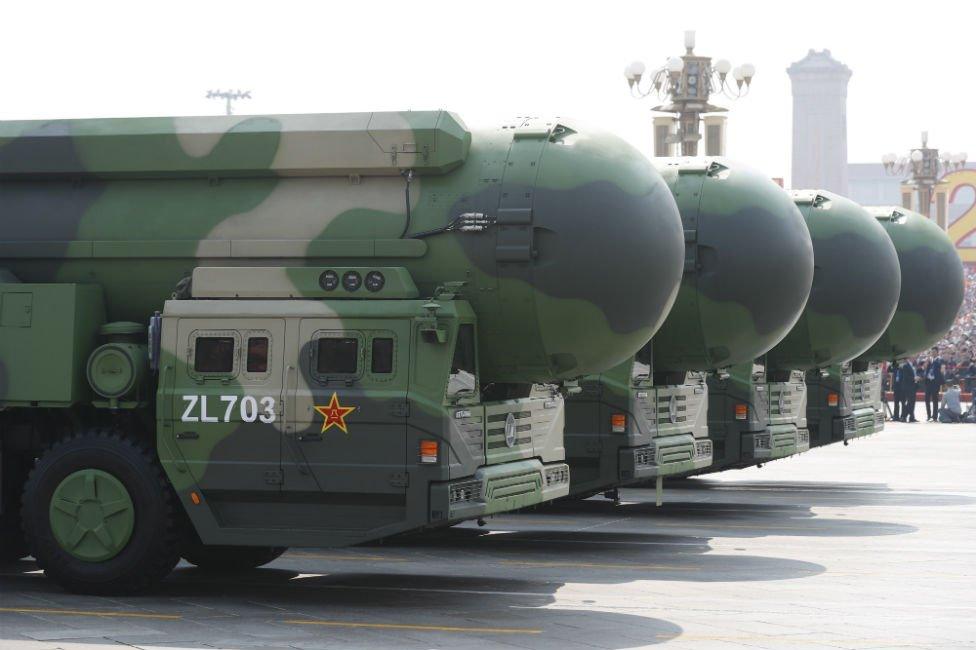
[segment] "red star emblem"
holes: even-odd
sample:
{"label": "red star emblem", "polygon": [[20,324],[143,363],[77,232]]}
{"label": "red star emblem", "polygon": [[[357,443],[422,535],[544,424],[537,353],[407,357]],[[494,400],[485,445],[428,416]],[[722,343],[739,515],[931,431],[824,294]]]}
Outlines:
{"label": "red star emblem", "polygon": [[340,404],[336,393],[334,391],[328,406],[315,406],[314,409],[325,418],[320,433],[324,433],[333,426],[335,426],[348,435],[347,425],[345,421],[345,417],[357,409],[354,407],[345,407]]}

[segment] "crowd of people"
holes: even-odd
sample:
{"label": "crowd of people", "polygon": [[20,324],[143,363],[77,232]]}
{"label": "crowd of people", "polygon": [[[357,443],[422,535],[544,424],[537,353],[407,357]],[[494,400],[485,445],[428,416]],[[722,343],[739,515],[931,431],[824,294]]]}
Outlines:
{"label": "crowd of people", "polygon": [[[915,422],[915,405],[918,394],[924,396],[927,420],[932,421],[949,422],[974,421],[973,394],[976,389],[976,267],[965,266],[965,289],[963,303],[958,316],[948,332],[931,350],[897,364],[890,364],[887,370],[888,384],[894,395],[893,419]],[[966,401],[970,402],[968,412],[964,407]]]}

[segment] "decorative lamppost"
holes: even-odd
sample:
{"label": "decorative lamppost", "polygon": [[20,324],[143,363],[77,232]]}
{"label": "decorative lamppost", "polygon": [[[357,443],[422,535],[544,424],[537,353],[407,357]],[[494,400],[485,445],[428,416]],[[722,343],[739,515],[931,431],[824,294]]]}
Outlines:
{"label": "decorative lamppost", "polygon": [[[663,66],[648,73],[644,62],[636,61],[626,66],[624,73],[633,97],[641,99],[652,95],[667,103],[652,108],[655,111],[674,114],[676,118],[655,118],[655,156],[670,155],[673,145],[680,145],[680,154],[690,156],[697,155],[700,136],[699,124],[703,114],[724,112],[728,109],[710,104],[709,100],[713,94],[721,94],[730,99],[736,99],[748,94],[756,67],[748,63],[733,68],[727,59],[719,59],[713,63],[711,58],[694,54],[695,32],[690,30],[685,32],[686,53],[680,57],[670,57]],[[713,132],[707,122],[706,155],[724,155],[724,117],[715,121],[716,128]]]}
{"label": "decorative lamppost", "polygon": [[[928,132],[922,131],[922,146],[911,150],[908,156],[899,157],[892,153],[885,154],[881,159],[887,175],[908,177],[902,182],[902,203],[905,208],[914,209],[931,219],[931,203],[936,202],[936,221],[943,230],[947,228],[946,192],[937,190],[945,182],[938,179],[945,173],[963,168],[966,164],[967,154],[962,152],[951,153],[928,147]],[[913,193],[917,199],[917,204],[913,206]]]}
{"label": "decorative lamppost", "polygon": [[242,99],[251,99],[251,91],[233,90],[224,91],[220,90],[208,90],[206,97],[208,99],[219,99],[225,101],[225,105],[226,115],[233,115],[233,102]]}

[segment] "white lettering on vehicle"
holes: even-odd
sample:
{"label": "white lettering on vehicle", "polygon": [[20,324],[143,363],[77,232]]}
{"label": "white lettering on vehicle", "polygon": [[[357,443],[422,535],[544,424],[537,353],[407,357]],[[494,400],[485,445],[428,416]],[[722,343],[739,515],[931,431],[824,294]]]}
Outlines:
{"label": "white lettering on vehicle", "polygon": [[236,421],[235,413],[239,416],[239,420],[249,424],[258,421],[267,424],[274,423],[278,417],[275,410],[276,401],[274,397],[270,396],[257,397],[249,395],[241,397],[234,395],[220,395],[219,399],[225,406],[222,418],[218,415],[208,415],[208,399],[216,396],[198,395],[183,395],[182,398],[187,405],[181,417],[182,422],[216,423],[221,422],[226,423]]}

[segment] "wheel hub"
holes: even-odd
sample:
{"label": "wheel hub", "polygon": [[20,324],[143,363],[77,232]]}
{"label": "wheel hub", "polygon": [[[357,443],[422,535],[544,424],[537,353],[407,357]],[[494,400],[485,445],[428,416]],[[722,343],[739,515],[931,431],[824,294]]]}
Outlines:
{"label": "wheel hub", "polygon": [[135,516],[132,500],[125,486],[116,478],[105,471],[94,469],[84,469],[70,474],[57,487],[52,496],[49,512],[50,524],[55,539],[66,552],[79,559],[91,562],[105,561],[117,555],[127,544],[134,528]]}

